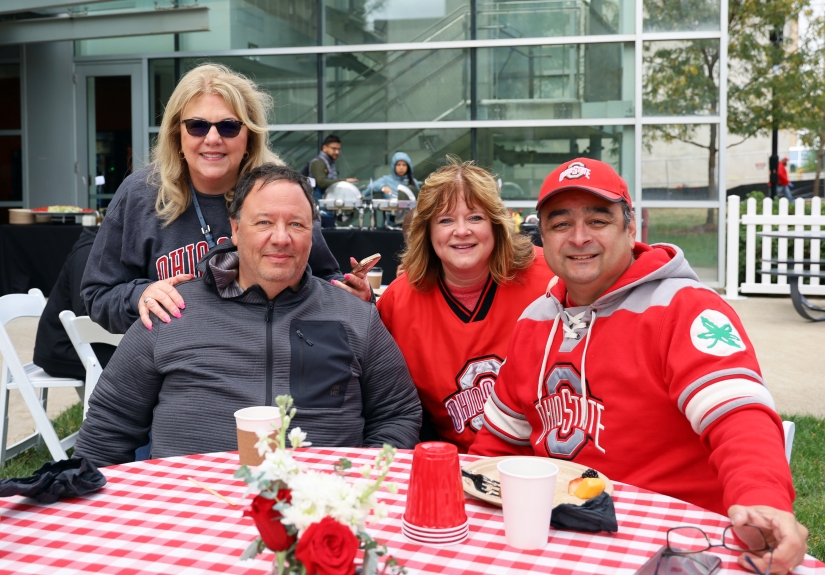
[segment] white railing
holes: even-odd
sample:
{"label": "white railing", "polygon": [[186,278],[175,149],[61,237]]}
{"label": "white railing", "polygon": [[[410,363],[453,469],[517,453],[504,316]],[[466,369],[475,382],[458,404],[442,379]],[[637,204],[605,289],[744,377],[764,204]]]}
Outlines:
{"label": "white railing", "polygon": [[[787,232],[792,225],[792,232],[806,231],[819,233],[825,222],[821,199],[817,197],[811,200],[811,215],[805,215],[805,199],[795,199],[795,215],[788,215],[789,202],[784,197],[778,200],[778,215],[773,215],[773,200],[767,197],[763,200],[761,214],[757,214],[757,201],[750,197],[746,203],[746,213],[740,217],[740,197],[731,195],[728,200],[727,255],[726,297],[734,298],[741,293],[768,294],[790,294],[790,287],[786,276],[774,276],[760,272],[770,270],[772,264],[766,260],[772,259],[773,246],[776,241],[778,260],[803,260],[806,241],[811,241],[809,259],[815,261],[820,260],[820,240],[792,239],[793,249],[789,254],[788,239],[757,236],[757,232]],[[805,295],[825,295],[825,285],[820,285],[820,278],[799,278],[800,292]],[[745,237],[745,282],[739,285],[739,256],[740,234],[744,228]],[[813,264],[807,267],[812,272],[820,272],[820,264]],[[787,264],[775,264],[777,270],[787,270]],[[801,271],[807,266],[796,264],[793,269]]]}

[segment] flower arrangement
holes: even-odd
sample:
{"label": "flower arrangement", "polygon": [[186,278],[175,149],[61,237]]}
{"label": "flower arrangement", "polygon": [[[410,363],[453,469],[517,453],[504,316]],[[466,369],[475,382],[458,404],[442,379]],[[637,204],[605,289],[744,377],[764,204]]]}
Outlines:
{"label": "flower arrangement", "polygon": [[[276,439],[271,439],[266,432],[259,432],[256,447],[265,460],[256,470],[243,465],[234,475],[248,483],[248,492],[258,492],[243,514],[252,518],[260,535],[242,555],[242,559],[253,558],[267,547],[276,553],[272,572],[281,575],[352,575],[356,572],[355,560],[359,550],[363,551],[362,574],[367,575],[377,573],[381,556],[387,556],[382,572],[398,573],[405,572],[387,552],[386,547],[370,537],[365,528],[367,521],[386,517],[385,504],[377,502],[376,492],[382,487],[395,494],[398,486],[385,480],[396,451],[392,446],[385,444],[376,457],[374,464],[359,467],[360,479],[350,483],[343,475],[353,466],[345,457],[335,464],[333,474],[304,469],[292,456],[293,449],[311,445],[299,427],[286,432],[297,411],[290,396],[284,395],[275,399],[281,415],[281,426]],[[286,449],[287,438],[292,449]]]}

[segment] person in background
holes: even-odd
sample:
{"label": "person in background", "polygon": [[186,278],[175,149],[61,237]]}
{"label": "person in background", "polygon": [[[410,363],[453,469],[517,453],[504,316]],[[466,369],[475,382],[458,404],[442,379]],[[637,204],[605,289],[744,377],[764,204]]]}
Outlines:
{"label": "person in background", "polygon": [[[98,231],[98,227],[84,227],[61,270],[56,283],[50,294],[38,324],[33,357],[33,362],[53,377],[64,377],[85,380],[86,370],[77,353],[59,317],[60,312],[71,309],[77,317],[87,315],[86,306],[81,296],[81,281],[91,249]],[[101,367],[105,367],[115,350],[115,346],[104,344],[91,344]]]}
{"label": "person in background", "polygon": [[785,156],[778,165],[777,170],[777,193],[787,198],[791,202],[795,201],[790,191],[791,184],[788,176],[787,167],[789,159]]}
{"label": "person in background", "polygon": [[335,163],[341,152],[341,140],[336,134],[330,134],[324,139],[321,150],[317,156],[309,162],[309,176],[313,178],[315,182],[314,196],[317,201],[322,198],[327,188],[334,183],[344,181],[353,183],[358,182],[358,178],[339,178],[337,167]]}
{"label": "person in background", "polygon": [[[166,106],[151,164],[126,178],[112,200],[91,252],[82,283],[82,295],[91,318],[112,333],[123,333],[139,318],[147,330],[152,328],[151,313],[166,323],[181,315],[186,305],[176,286],[197,276],[196,264],[208,251],[229,238],[231,233],[227,207],[239,177],[266,162],[284,164],[268,147],[267,118],[273,100],[250,80],[222,65],[203,64],[185,74],[173,92]],[[309,262],[312,273],[340,287],[345,285],[367,302],[373,297],[364,272],[343,276],[322,235],[320,221],[313,224],[313,239]]]}
{"label": "person in background", "polygon": [[365,196],[369,198],[377,198],[379,192],[383,193],[383,199],[399,198],[398,189],[398,185],[403,185],[411,189],[414,193],[418,191],[420,184],[414,177],[413,172],[413,165],[409,156],[403,152],[396,152],[393,156],[391,161],[392,169],[392,173],[381,177],[371,183],[365,192]]}
{"label": "person in background", "polygon": [[405,273],[392,282],[377,302],[382,321],[395,339],[406,360],[425,412],[424,438],[438,438],[456,445],[465,453],[481,427],[484,401],[489,396],[505,358],[512,330],[524,308],[546,290],[552,274],[527,237],[517,234],[508,211],[500,198],[496,182],[491,174],[469,162],[461,163],[451,159],[450,163],[430,175],[421,189],[402,262]]}
{"label": "person in background", "polygon": [[[751,549],[763,551],[766,537],[774,552],[756,551],[739,557],[741,567],[763,573],[772,561],[772,573],[787,573],[805,558],[807,530],[793,516],[794,485],[785,455],[782,421],[761,376],[755,351],[735,311],[714,291],[701,283],[677,246],[636,242],[636,224],[627,185],[608,163],[580,157],[562,164],[545,179],[537,202],[545,259],[557,278],[524,312],[514,328],[506,360],[484,409],[483,425],[469,453],[486,456],[518,455],[560,458],[592,468],[606,476],[728,515],[739,536]],[[744,524],[753,524],[763,531],[746,533]]]}

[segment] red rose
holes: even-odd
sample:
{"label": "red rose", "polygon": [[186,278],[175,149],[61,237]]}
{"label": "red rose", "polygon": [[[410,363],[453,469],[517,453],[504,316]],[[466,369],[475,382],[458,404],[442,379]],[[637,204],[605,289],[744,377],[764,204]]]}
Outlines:
{"label": "red rose", "polygon": [[299,540],[295,552],[296,557],[303,563],[308,575],[353,575],[355,571],[354,561],[359,545],[359,541],[349,528],[328,516],[323,518],[320,522],[311,524]]}
{"label": "red rose", "polygon": [[289,489],[282,489],[278,491],[276,499],[269,499],[259,495],[254,498],[250,506],[244,510],[244,516],[252,518],[261,537],[267,547],[273,551],[284,551],[290,548],[296,539],[296,535],[289,535],[280,520],[282,516],[281,512],[272,508],[280,501],[285,501],[289,503],[291,495]]}

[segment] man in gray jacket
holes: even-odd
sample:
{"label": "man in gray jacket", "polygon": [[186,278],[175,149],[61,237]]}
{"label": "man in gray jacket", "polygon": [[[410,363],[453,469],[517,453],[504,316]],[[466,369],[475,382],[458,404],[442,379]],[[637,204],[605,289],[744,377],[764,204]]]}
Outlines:
{"label": "man in gray jacket", "polygon": [[187,304],[180,319],[166,324],[154,317],[151,331],[137,321],[128,331],[95,388],[74,452],[101,467],[134,460],[134,449],[146,444],[152,431],[152,458],[237,449],[234,410],[255,405],[274,405],[275,396],[290,393],[299,412],[291,424],[303,428],[315,446],[379,447],[385,442],[400,448],[412,448],[417,441],[421,418],[420,402],[400,351],[382,323],[375,307],[311,275],[307,262],[311,245],[313,219],[317,217],[312,201],[312,191],[306,179],[290,169],[269,164],[261,166],[241,178],[229,209],[233,240],[216,246],[198,265],[204,277],[178,286]]}

